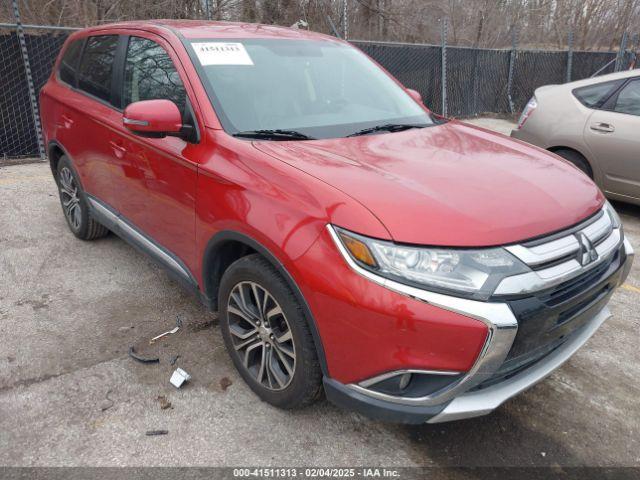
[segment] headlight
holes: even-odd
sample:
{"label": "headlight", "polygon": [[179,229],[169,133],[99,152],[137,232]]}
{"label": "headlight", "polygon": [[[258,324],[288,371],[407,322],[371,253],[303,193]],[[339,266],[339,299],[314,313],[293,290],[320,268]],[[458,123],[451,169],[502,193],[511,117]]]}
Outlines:
{"label": "headlight", "polygon": [[337,227],[332,227],[342,247],[340,252],[349,256],[348,260],[355,261],[358,266],[378,275],[399,282],[435,291],[482,300],[487,300],[503,278],[531,270],[503,248],[470,249],[449,249],[406,246],[362,236]]}

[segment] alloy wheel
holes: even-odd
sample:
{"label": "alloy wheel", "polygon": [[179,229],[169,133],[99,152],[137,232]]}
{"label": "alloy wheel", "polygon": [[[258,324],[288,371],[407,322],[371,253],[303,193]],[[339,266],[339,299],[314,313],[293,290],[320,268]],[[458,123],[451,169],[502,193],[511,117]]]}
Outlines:
{"label": "alloy wheel", "polygon": [[265,288],[254,282],[245,281],[235,285],[230,294],[227,303],[227,317],[233,346],[245,369],[261,386],[274,391],[285,389],[291,382],[295,373],[296,355],[291,328],[281,307],[275,299]]}
{"label": "alloy wheel", "polygon": [[59,187],[61,195],[61,201],[65,215],[73,229],[77,231],[80,227],[81,221],[81,207],[79,203],[78,188],[74,177],[69,168],[64,167],[60,170],[59,177]]}

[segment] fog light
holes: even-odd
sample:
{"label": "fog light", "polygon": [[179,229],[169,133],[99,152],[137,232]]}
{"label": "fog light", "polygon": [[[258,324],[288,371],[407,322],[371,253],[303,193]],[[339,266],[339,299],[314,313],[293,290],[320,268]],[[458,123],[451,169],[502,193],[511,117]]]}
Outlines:
{"label": "fog light", "polygon": [[406,373],[402,374],[399,382],[399,386],[400,390],[404,390],[409,384],[411,380],[412,374],[410,373]]}
{"label": "fog light", "polygon": [[421,397],[432,394],[446,387],[459,380],[463,374],[458,372],[446,371],[439,372],[435,371],[428,371],[411,370],[407,371],[401,371],[391,372],[382,375],[380,379],[373,378],[365,381],[359,384],[360,387],[380,393],[394,396],[411,397]]}

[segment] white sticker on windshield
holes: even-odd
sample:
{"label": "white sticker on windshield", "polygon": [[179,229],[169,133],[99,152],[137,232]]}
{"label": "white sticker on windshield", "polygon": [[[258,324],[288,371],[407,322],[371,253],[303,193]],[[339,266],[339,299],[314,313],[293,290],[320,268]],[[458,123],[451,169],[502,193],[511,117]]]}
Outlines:
{"label": "white sticker on windshield", "polygon": [[202,66],[217,65],[254,65],[247,51],[242,43],[203,42],[205,43],[191,43],[194,49]]}

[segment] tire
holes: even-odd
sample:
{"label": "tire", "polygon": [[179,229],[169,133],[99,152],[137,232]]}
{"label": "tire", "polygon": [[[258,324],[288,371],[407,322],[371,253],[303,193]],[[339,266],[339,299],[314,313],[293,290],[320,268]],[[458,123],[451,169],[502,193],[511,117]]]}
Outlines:
{"label": "tire", "polygon": [[82,188],[76,171],[67,156],[62,156],[58,161],[56,178],[62,210],[70,230],[77,238],[84,240],[92,240],[106,236],[110,231],[91,216],[86,196]]}
{"label": "tire", "polygon": [[[225,345],[237,370],[249,387],[264,401],[282,409],[301,408],[314,402],[321,394],[322,375],[312,335],[302,307],[281,275],[265,258],[258,254],[252,254],[238,260],[228,267],[221,280],[219,292],[220,306],[220,324]],[[260,302],[255,302],[256,294]],[[264,305],[258,309],[257,304]]]}
{"label": "tire", "polygon": [[588,162],[583,155],[578,152],[574,150],[566,149],[561,149],[553,151],[555,154],[563,158],[573,164],[578,168],[590,178],[593,179],[593,173],[591,168]]}

